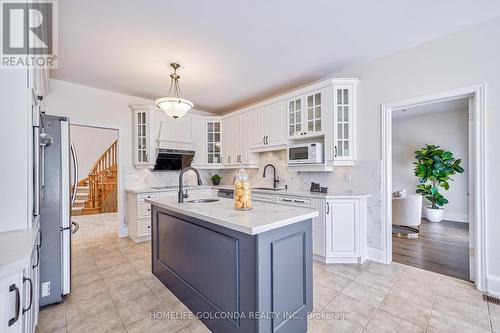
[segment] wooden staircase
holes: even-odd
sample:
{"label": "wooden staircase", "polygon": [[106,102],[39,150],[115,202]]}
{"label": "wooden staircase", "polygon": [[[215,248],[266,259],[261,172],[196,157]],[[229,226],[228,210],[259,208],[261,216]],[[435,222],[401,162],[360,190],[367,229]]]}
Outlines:
{"label": "wooden staircase", "polygon": [[113,212],[117,212],[117,141],[115,141],[100,157],[94,164],[86,178],[78,182],[77,196],[75,202],[72,207],[72,215],[86,215]]}

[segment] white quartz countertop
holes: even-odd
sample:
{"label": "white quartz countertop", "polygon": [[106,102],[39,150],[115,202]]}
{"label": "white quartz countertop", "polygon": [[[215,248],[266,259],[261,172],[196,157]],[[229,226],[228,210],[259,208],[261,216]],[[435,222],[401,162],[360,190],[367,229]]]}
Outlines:
{"label": "white quartz countertop", "polygon": [[[358,198],[367,198],[371,196],[370,194],[362,193],[335,192],[321,193],[312,193],[308,191],[294,190],[285,189],[277,190],[269,190],[257,189],[253,188],[251,192],[258,193],[265,193],[279,195],[287,195],[311,198],[326,199],[339,199],[343,198],[347,199]],[[167,188],[161,188],[161,189],[149,187],[132,187],[125,190],[126,192],[138,194],[143,193],[165,192],[172,191],[178,191],[178,186],[170,186]],[[184,186],[183,189],[233,189],[233,187],[229,185],[210,186],[206,185],[200,186]]]}
{"label": "white quartz countertop", "polygon": [[199,195],[192,195],[183,203],[178,203],[176,198],[168,197],[148,199],[145,200],[155,206],[198,219],[224,227],[251,235],[254,235],[289,225],[318,216],[318,211],[307,208],[294,207],[271,203],[259,202],[253,202],[253,209],[249,211],[236,211],[233,207],[233,200],[222,198],[217,202],[203,203],[189,203],[188,200],[207,198],[216,198],[214,197]]}
{"label": "white quartz countertop", "polygon": [[0,278],[11,274],[21,270],[30,264],[31,256],[37,236],[38,229],[34,228],[2,232],[0,232]]}
{"label": "white quartz countertop", "polygon": [[[177,192],[178,190],[178,185],[171,185],[165,186],[161,188],[155,188],[155,185],[153,185],[149,187],[129,187],[124,190],[127,192],[137,194],[145,193],[166,192]],[[213,186],[202,185],[200,186],[183,186],[183,190],[190,189],[211,189],[212,187]],[[159,186],[163,186],[161,185],[156,185]]]}
{"label": "white quartz countertop", "polygon": [[[252,188],[252,192],[259,193],[265,193],[277,195],[286,195],[304,197],[310,198],[327,199],[339,199],[343,198],[347,199],[358,198],[366,198],[371,196],[370,194],[362,193],[349,193],[345,192],[339,193],[334,192],[322,193],[312,193],[308,191],[294,190],[285,189],[275,190],[267,190]],[[214,186],[213,189],[233,189],[233,187],[228,185],[222,185],[218,186]]]}

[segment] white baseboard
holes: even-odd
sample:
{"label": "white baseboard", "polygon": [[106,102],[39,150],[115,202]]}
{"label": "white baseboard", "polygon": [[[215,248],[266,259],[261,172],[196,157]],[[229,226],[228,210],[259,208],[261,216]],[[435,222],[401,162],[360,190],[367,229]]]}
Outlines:
{"label": "white baseboard", "polygon": [[500,299],[500,277],[491,275],[487,275],[486,281],[487,285],[487,291],[486,289],[487,294]]}
{"label": "white baseboard", "polygon": [[370,260],[377,262],[383,263],[382,252],[382,250],[380,249],[375,248],[371,247],[368,247],[367,252],[367,256],[369,261]]}
{"label": "white baseboard", "polygon": [[469,223],[469,218],[468,214],[453,213],[445,211],[444,214],[444,220],[458,222]]}

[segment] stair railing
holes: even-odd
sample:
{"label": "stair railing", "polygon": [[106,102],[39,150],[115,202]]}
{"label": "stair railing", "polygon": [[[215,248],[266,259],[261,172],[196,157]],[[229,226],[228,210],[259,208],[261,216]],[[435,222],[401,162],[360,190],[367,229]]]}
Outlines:
{"label": "stair railing", "polygon": [[117,140],[112,145],[108,147],[100,157],[94,164],[89,173],[87,179],[89,186],[89,193],[88,200],[86,204],[86,208],[94,208],[103,207],[103,202],[105,205],[105,211],[108,212],[116,211],[116,194],[114,195],[117,186],[116,181],[109,181],[109,178],[115,176],[117,171]]}

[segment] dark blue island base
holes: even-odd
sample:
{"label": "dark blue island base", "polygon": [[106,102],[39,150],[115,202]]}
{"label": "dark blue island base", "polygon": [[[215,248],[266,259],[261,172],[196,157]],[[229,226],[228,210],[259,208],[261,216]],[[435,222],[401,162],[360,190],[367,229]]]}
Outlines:
{"label": "dark blue island base", "polygon": [[309,219],[259,234],[250,235],[200,220],[153,205],[152,224],[152,269],[154,274],[213,332],[220,333],[230,332],[253,333],[257,332],[264,333],[270,332],[303,333],[307,331],[307,314],[312,311],[312,220]]}

